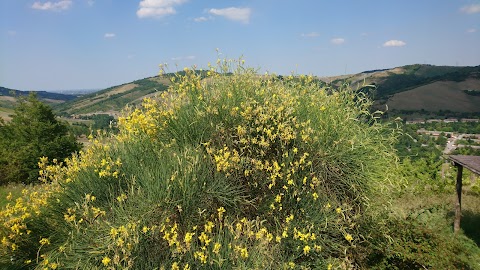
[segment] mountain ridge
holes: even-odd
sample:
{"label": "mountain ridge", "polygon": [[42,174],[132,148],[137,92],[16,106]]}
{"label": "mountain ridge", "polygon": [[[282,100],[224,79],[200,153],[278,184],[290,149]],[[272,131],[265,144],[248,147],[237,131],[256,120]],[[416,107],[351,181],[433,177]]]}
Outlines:
{"label": "mountain ridge", "polygon": [[[369,70],[354,74],[316,78],[333,87],[340,87],[346,84],[355,89],[371,93],[375,101],[375,107],[383,110],[386,106],[390,111],[397,112],[427,111],[431,112],[444,111],[475,113],[480,114],[480,66],[439,66],[423,64],[413,64],[393,68]],[[51,103],[59,114],[66,117],[78,115],[107,114],[117,116],[127,105],[138,106],[144,98],[166,90],[170,84],[168,77],[175,74],[171,73],[166,75],[149,77],[118,85],[83,95],[68,95],[43,91],[37,92],[40,98]],[[5,107],[6,91],[11,89],[0,87],[0,107]],[[15,90],[18,95],[24,95],[23,91]]]}

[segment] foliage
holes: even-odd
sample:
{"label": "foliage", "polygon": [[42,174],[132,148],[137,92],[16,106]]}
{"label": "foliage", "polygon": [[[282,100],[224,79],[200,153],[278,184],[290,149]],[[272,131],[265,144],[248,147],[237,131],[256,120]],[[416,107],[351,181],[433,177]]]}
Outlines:
{"label": "foliage", "polygon": [[364,265],[371,234],[381,226],[377,216],[385,194],[396,178],[396,156],[392,148],[394,137],[391,129],[377,122],[368,110],[371,101],[348,89],[337,90],[322,88],[308,76],[279,78],[271,75],[259,76],[252,70],[226,60],[216,69],[211,67],[205,78],[187,68],[182,76],[172,77],[172,87],[158,99],[146,99],[142,106],[119,120],[120,134],[94,140],[90,147],[65,161],[66,167],[42,158],[42,178],[47,184],[31,189],[1,212],[2,263],[11,268],[155,269],[199,269],[346,268]]}
{"label": "foliage", "polygon": [[19,197],[21,196],[22,191],[25,187],[24,185],[18,184],[12,184],[4,186],[0,186],[0,208],[2,208],[6,206],[9,202],[9,201],[14,200]]}
{"label": "foliage", "polygon": [[476,149],[471,147],[472,146],[468,146],[464,147],[460,147],[456,149],[452,152],[452,154],[457,155],[473,155],[480,156],[480,149]]}
{"label": "foliage", "polygon": [[445,137],[441,134],[436,141],[432,136],[416,133],[420,126],[415,124],[409,125],[403,124],[405,125],[400,126],[401,130],[397,141],[395,147],[398,152],[398,156],[402,159],[408,158],[412,160],[426,159],[428,162],[433,163],[439,160],[446,143]]}
{"label": "foliage", "polygon": [[68,125],[57,120],[51,108],[39,101],[35,94],[30,94],[27,99],[20,99],[19,103],[16,107],[12,119],[9,123],[0,122],[0,136],[2,139],[0,142],[0,184],[15,182],[31,183],[37,181],[38,175],[38,161],[41,156],[48,156],[55,159],[62,160],[73,152],[79,150],[80,147],[73,136],[69,134]]}
{"label": "foliage", "polygon": [[431,122],[433,123],[428,123],[416,125],[412,125],[412,128],[424,128],[427,130],[433,130],[447,132],[452,132],[472,134],[480,134],[480,122],[455,122],[451,123],[439,122]]}
{"label": "foliage", "polygon": [[447,214],[450,208],[446,205],[431,205],[430,208],[426,207],[411,210],[406,217],[391,216],[386,219],[389,236],[392,241],[389,241],[380,236],[374,240],[385,240],[381,243],[377,243],[379,248],[372,253],[369,258],[373,269],[480,269],[480,250],[474,241],[468,238],[464,234],[454,235],[451,231],[451,216]]}
{"label": "foliage", "polygon": [[466,90],[464,90],[462,91],[468,95],[475,96],[480,96],[480,90],[468,89]]}

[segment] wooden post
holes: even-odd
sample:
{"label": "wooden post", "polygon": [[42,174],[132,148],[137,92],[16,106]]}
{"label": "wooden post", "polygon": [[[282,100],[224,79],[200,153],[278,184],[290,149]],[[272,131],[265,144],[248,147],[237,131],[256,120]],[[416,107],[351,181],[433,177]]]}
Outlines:
{"label": "wooden post", "polygon": [[462,184],[462,178],[463,166],[457,163],[455,165],[457,168],[456,189],[456,199],[455,210],[454,231],[456,233],[458,233],[460,229],[461,213],[461,204]]}

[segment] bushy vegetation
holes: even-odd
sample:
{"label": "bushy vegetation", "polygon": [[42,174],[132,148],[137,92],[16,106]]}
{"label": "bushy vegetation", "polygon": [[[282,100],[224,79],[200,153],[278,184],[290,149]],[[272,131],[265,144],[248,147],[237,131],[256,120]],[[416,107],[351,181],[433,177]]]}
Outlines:
{"label": "bushy vegetation", "polygon": [[31,183],[37,181],[39,169],[38,168],[38,159],[44,156],[54,159],[62,160],[71,155],[71,153],[80,149],[80,146],[69,132],[68,125],[57,120],[51,108],[38,100],[35,94],[31,94],[26,98],[20,98],[10,122],[4,123],[0,117],[0,185],[14,182]]}
{"label": "bushy vegetation", "polygon": [[112,116],[107,114],[94,114],[92,115],[83,115],[78,118],[87,121],[82,121],[72,122],[70,128],[74,134],[78,137],[85,135],[90,135],[91,133],[95,133],[100,130],[106,132],[114,133],[118,132],[117,123],[116,119]]}
{"label": "bushy vegetation", "polygon": [[[442,251],[448,238],[433,229],[426,231],[422,223],[411,223],[388,205],[388,197],[398,193],[404,184],[394,147],[397,129],[377,121],[376,115],[369,113],[370,101],[362,94],[347,89],[333,89],[322,87],[309,76],[285,77],[259,75],[239,62],[224,60],[205,72],[206,77],[187,68],[183,74],[171,77],[172,86],[157,98],[145,99],[141,108],[133,109],[119,120],[119,134],[95,138],[89,147],[68,159],[63,164],[44,158],[40,161],[42,185],[28,188],[0,212],[1,266],[13,269],[310,269],[389,268],[450,268],[454,267],[473,268],[480,261],[461,240],[450,249],[463,256],[459,259],[440,252],[446,258],[439,263],[433,252]],[[428,252],[425,256],[413,256],[422,251]]]}

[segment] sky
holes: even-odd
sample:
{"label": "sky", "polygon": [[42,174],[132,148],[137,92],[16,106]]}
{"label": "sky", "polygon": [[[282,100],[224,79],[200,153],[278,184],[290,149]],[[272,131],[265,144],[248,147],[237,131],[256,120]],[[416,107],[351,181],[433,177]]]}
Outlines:
{"label": "sky", "polygon": [[171,72],[196,65],[200,68],[216,62],[217,57],[237,59],[242,56],[248,67],[258,68],[260,72],[283,74],[309,74],[322,77],[327,76],[351,74],[369,70],[390,68],[411,64],[424,64],[462,66],[480,66],[480,0],[236,0],[0,0],[0,86],[22,90],[48,90],[101,89],[156,75],[159,71],[159,64],[167,63]]}

